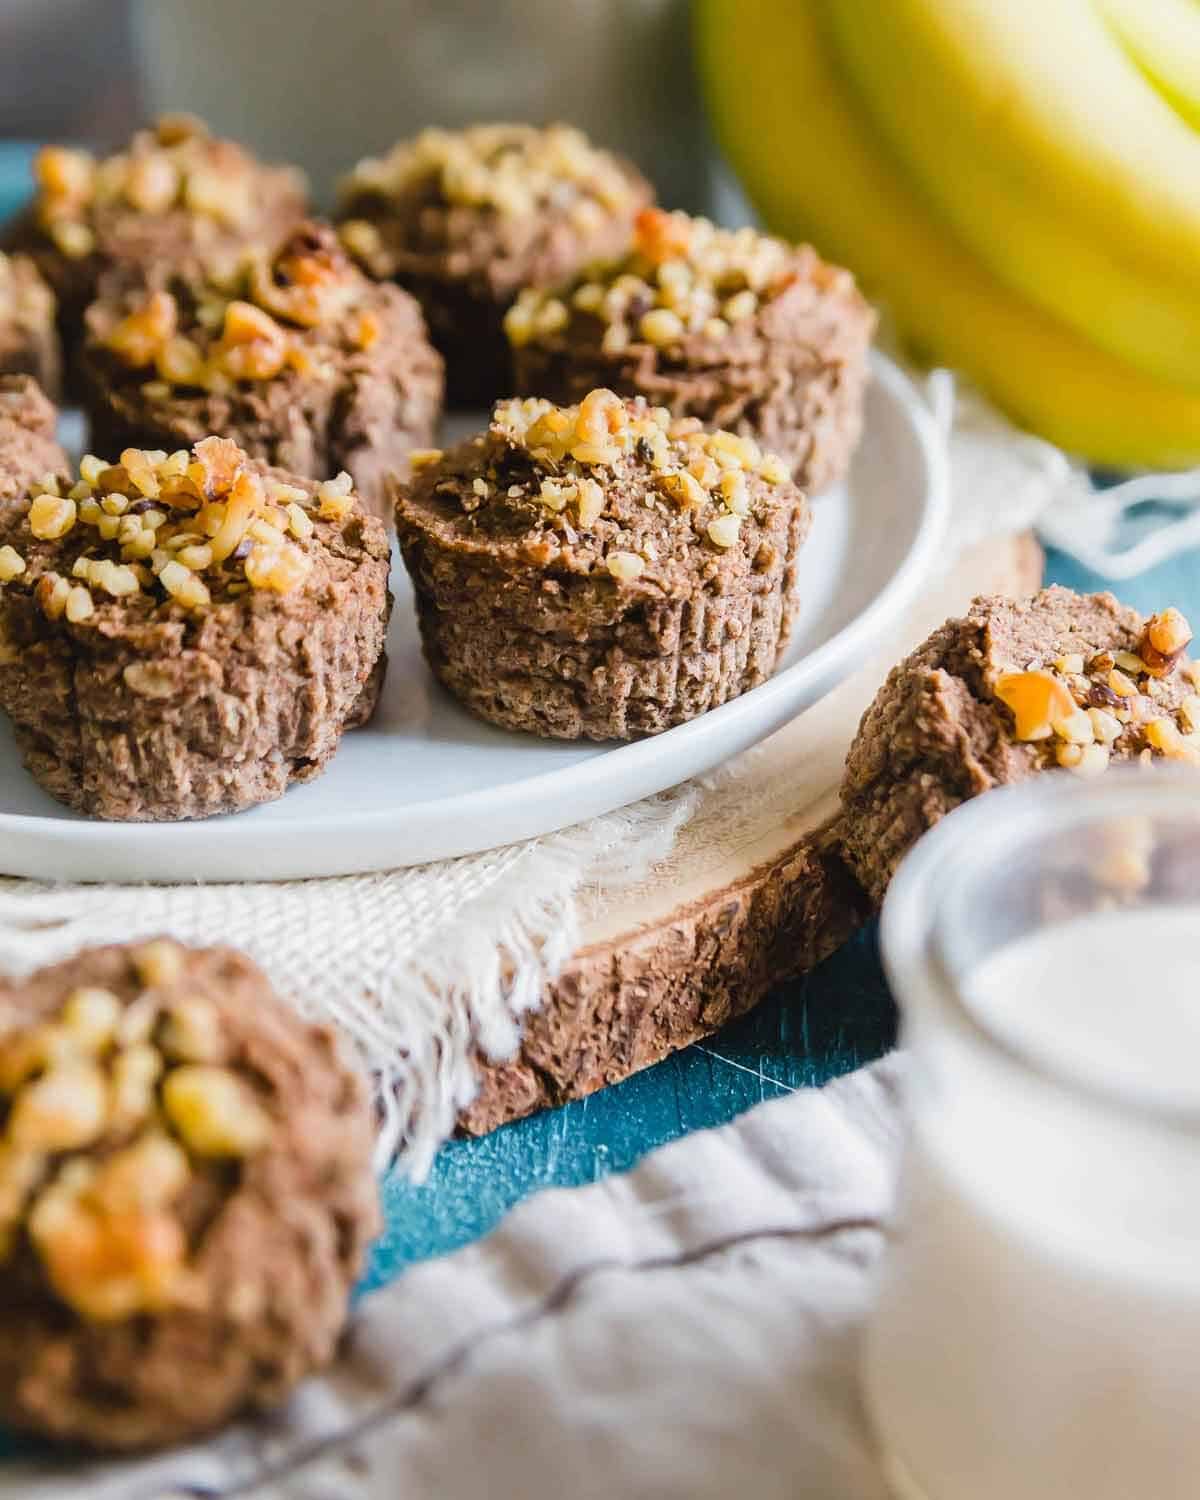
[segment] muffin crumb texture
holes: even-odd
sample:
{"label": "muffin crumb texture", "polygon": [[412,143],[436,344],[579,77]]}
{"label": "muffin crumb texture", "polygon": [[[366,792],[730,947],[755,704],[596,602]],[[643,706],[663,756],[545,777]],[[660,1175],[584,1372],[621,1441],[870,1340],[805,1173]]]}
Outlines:
{"label": "muffin crumb texture", "polygon": [[[0,375],[0,543],[4,540],[4,530],[24,513],[31,489],[38,485],[57,487],[70,483],[68,458],[57,440],[57,411],[31,375]],[[0,570],[0,583],[5,578]]]}
{"label": "muffin crumb texture", "polygon": [[795,614],[795,556],[809,525],[809,509],[781,460],[738,434],[706,431],[696,419],[673,419],[667,411],[599,388],[570,408],[535,399],[501,401],[487,433],[421,463],[413,482],[397,496],[397,532],[415,585],[426,654],[441,681],[479,715],[509,727],[565,738],[627,738],[660,731],[721,703],[770,676]]}
{"label": "muffin crumb texture", "polygon": [[60,355],[56,325],[56,302],[53,294],[30,259],[24,255],[9,256],[0,251],[0,375],[25,374],[32,376],[50,396],[57,396],[60,380]]}
{"label": "muffin crumb texture", "polygon": [[966,618],[949,621],[892,673],[863,720],[848,758],[842,793],[845,848],[863,886],[879,901],[902,857],[920,836],[963,800],[1044,770],[1060,768],[1082,777],[1102,774],[1113,762],[1171,760],[1200,767],[1200,668],[1185,655],[1193,634],[1186,618],[1173,607],[1145,619],[1107,594],[1081,596],[1055,586],[1024,602],[998,597],[978,598]]}
{"label": "muffin crumb texture", "polygon": [[379,1220],[370,1163],[372,1132],[364,1091],[337,1056],[330,1032],[304,1024],[277,1000],[261,972],[230,949],[191,949],[160,939],[94,950],[19,982],[0,982],[0,1298],[7,1335],[0,1350],[0,1414],[18,1427],[107,1449],[153,1446],[201,1433],[245,1407],[276,1405],[299,1379],[330,1358],[347,1312],[349,1294]]}
{"label": "muffin crumb texture", "polygon": [[637,217],[632,245],[619,259],[591,265],[562,285],[524,288],[505,317],[505,330],[514,349],[517,390],[558,400],[575,400],[590,386],[600,384],[665,405],[676,416],[692,416],[754,438],[780,452],[805,488],[821,489],[843,474],[860,432],[862,392],[874,319],[848,271],[822,261],[809,246],[796,247],[750,228],[724,230],[703,219],[647,207]]}
{"label": "muffin crumb texture", "polygon": [[363,513],[347,473],[317,486],[254,463],[228,439],[209,437],[188,451],[125,450],[115,463],[85,455],[73,484],[48,477],[0,531],[0,704],[11,716],[30,771],[53,795],[92,816],[121,819],[194,817],[238,809],[282,794],[290,782],[316,776],[334,752],[343,729],[363,716],[373,703],[389,608],[387,539],[382,524]]}

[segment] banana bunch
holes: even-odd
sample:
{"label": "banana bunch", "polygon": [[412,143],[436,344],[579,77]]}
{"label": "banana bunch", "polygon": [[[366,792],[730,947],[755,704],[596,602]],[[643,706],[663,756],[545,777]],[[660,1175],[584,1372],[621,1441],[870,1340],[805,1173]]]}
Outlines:
{"label": "banana bunch", "polygon": [[807,239],[856,270],[918,355],[962,368],[1020,423],[1094,462],[1124,467],[1182,467],[1200,462],[1200,4],[1195,0],[697,0],[697,52],[719,138],[766,222],[784,235]]}

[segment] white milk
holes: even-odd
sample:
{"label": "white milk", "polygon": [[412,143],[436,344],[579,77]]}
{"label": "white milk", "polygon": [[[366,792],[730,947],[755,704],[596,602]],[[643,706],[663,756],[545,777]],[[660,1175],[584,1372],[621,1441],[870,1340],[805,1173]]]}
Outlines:
{"label": "white milk", "polygon": [[[897,1493],[935,1500],[1196,1500],[1200,1493],[1200,1135],[1073,1089],[1048,1086],[1031,1071],[1004,1062],[986,1042],[940,1047],[936,1038],[923,1038],[926,1085],[918,1088],[899,1222],[868,1343],[866,1390],[877,1430],[896,1468]],[[967,1002],[982,1020],[1056,1071],[1200,1106],[1200,907],[1097,914],[1037,932],[985,960],[969,982]]]}

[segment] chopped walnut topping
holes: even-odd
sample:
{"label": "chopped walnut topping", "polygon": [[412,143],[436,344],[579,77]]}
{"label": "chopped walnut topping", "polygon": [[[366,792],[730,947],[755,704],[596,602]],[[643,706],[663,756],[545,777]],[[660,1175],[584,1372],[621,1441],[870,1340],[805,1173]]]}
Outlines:
{"label": "chopped walnut topping", "polygon": [[606,566],[609,573],[620,582],[633,582],[643,575],[646,565],[645,560],[639,555],[624,551],[609,552],[606,561]]}
{"label": "chopped walnut topping", "polygon": [[259,210],[254,191],[257,167],[252,158],[232,143],[212,140],[202,122],[186,116],[164,116],[153,131],[139,132],[127,150],[100,161],[83,151],[56,146],[45,147],[35,159],[34,170],[38,191],[35,207],[38,222],[63,252],[74,259],[88,255],[95,246],[93,217],[97,210],[122,203],[142,214],[160,216],[181,209],[212,220],[223,228],[240,231],[250,228]]}
{"label": "chopped walnut topping", "polygon": [[[419,466],[435,493],[453,491],[462,510],[472,516],[486,505],[522,510],[551,524],[573,548],[580,540],[580,531],[602,536],[595,564],[620,582],[631,582],[661,561],[652,540],[637,541],[640,524],[631,531],[616,524],[616,511],[607,509],[610,497],[625,497],[631,487],[637,503],[666,516],[688,517],[680,535],[721,553],[740,545],[743,518],[751,514],[754,494],[763,500],[763,481],[779,463],[751,440],[724,431],[710,432],[696,419],[673,419],[665,408],[650,407],[643,398],[623,400],[608,389],[595,389],[576,406],[559,407],[543,399],[512,399],[496,403],[488,435],[467,446],[466,462],[459,450]],[[527,545],[551,557],[554,543],[544,539]],[[770,555],[763,553],[762,567],[771,566]]]}
{"label": "chopped walnut topping", "polygon": [[372,286],[341,248],[330,231],[313,226],[297,231],[271,260],[261,251],[249,251],[234,275],[179,289],[179,295],[160,288],[146,293],[138,304],[99,335],[99,342],[129,368],[153,372],[152,386],[221,392],[240,382],[272,381],[287,369],[308,375],[320,362],[320,350],[309,335],[318,330],[322,338],[356,350],[370,348],[382,335],[382,326],[369,308],[358,306],[372,295]]}
{"label": "chopped walnut topping", "polygon": [[[1046,666],[1000,675],[994,686],[995,697],[1015,715],[1015,736],[1020,742],[1043,743],[1057,764],[1083,775],[1097,774],[1109,764],[1114,746],[1127,734],[1140,735],[1142,760],[1161,757],[1200,766],[1200,693],[1185,694],[1175,715],[1165,714],[1160,699],[1167,696],[1165,681],[1181,664],[1182,654],[1192,636],[1186,620],[1173,608],[1149,620],[1137,651],[1098,652],[1089,659],[1076,652],[1060,655]],[[1188,681],[1197,681],[1195,664],[1182,662],[1181,673]]]}
{"label": "chopped walnut topping", "polygon": [[1074,701],[1065,684],[1046,670],[1032,670],[1026,672],[1001,676],[995,686],[996,696],[1012,711],[1016,720],[1016,739],[1023,741],[1049,739],[1054,733],[1052,726],[1055,720],[1063,720],[1075,711]]}
{"label": "chopped walnut topping", "polygon": [[[522,218],[550,206],[568,205],[573,215],[589,204],[606,214],[628,211],[636,199],[631,181],[611,154],[593,147],[581,131],[561,124],[540,128],[525,125],[497,124],[476,126],[456,132],[428,128],[411,141],[398,144],[387,156],[362,160],[342,185],[343,196],[348,202],[361,194],[400,195],[429,182],[446,203],[496,213],[506,218]],[[353,219],[342,228],[348,246],[372,226]],[[581,227],[589,227],[586,210],[579,220]]]}
{"label": "chopped walnut topping", "polygon": [[1192,631],[1186,618],[1176,609],[1170,608],[1149,620],[1139,650],[1144,663],[1143,670],[1155,678],[1161,678],[1171,673],[1192,640]]}
{"label": "chopped walnut topping", "polygon": [[189,1246],[177,1206],[196,1173],[212,1158],[244,1159],[268,1145],[273,1125],[250,1080],[226,1065],[218,1009],[203,994],[173,993],[183,974],[182,953],[171,941],[156,941],[135,951],[132,964],[144,991],[126,1004],[110,989],[82,985],[68,993],[57,1015],[0,1039],[0,1091],[4,1096],[0,1136],[0,1263],[13,1255],[23,1227],[48,1283],[61,1299],[86,1319],[107,1322],[165,1308],[186,1295]]}
{"label": "chopped walnut topping", "polygon": [[200,1064],[183,1064],[170,1071],[164,1080],[162,1092],[165,1113],[187,1146],[199,1156],[244,1157],[260,1149],[269,1136],[270,1123],[248,1087],[235,1073],[223,1067]]}
{"label": "chopped walnut topping", "polygon": [[[236,443],[214,437],[175,453],[126,449],[115,465],[89,454],[80,461],[79,478],[66,497],[47,487],[33,498],[27,515],[31,533],[40,541],[84,540],[85,550],[72,560],[70,580],[48,570],[32,581],[36,598],[47,617],[85,626],[106,598],[123,599],[147,593],[160,602],[171,600],[190,610],[206,609],[219,597],[234,597],[248,588],[286,594],[301,586],[313,568],[317,520],[344,520],[357,506],[350,476],[344,473],[319,488],[317,495],[256,472]],[[173,688],[156,667],[132,662],[124,674],[130,689],[144,696],[168,696]],[[13,547],[0,548],[0,585],[28,578],[28,563]]]}
{"label": "chopped walnut topping", "polygon": [[555,289],[529,288],[522,292],[504,320],[509,340],[515,347],[558,333],[578,316],[602,327],[605,352],[619,353],[633,340],[668,349],[690,334],[717,340],[726,338],[732,329],[755,318],[761,307],[796,279],[795,250],[784,242],[749,228],[734,230],[718,228],[705,219],[649,207],[638,215],[633,246],[625,258],[604,267],[592,267],[575,283]]}

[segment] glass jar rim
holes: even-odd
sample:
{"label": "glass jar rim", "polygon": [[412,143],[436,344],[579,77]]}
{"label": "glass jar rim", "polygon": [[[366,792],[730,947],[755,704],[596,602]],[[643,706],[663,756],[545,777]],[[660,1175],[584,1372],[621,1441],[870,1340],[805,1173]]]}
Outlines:
{"label": "glass jar rim", "polygon": [[897,870],[884,901],[880,925],[881,954],[886,975],[905,1019],[919,1019],[934,1014],[1031,1076],[1077,1098],[1178,1127],[1200,1130],[1200,1082],[1193,1100],[1146,1085],[1072,1069],[1061,1057],[997,1028],[965,1000],[950,956],[945,917],[965,890],[967,872],[1013,852],[1034,837],[1045,838],[1123,819],[1163,819],[1165,810],[1194,822],[1200,839],[1200,774],[1188,767],[1154,766],[1114,767],[1098,778],[1084,779],[1067,772],[1053,772],[978,796],[957,808],[919,841]]}

